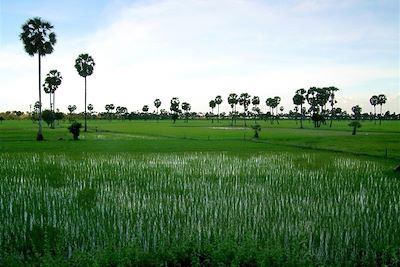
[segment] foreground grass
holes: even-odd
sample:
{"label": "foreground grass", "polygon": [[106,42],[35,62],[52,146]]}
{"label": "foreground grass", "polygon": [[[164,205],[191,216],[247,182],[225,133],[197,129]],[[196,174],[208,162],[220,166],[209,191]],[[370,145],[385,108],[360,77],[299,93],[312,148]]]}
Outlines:
{"label": "foreground grass", "polygon": [[138,265],[149,266],[172,265],[343,265],[361,265],[400,264],[400,179],[392,170],[390,164],[322,153],[287,153],[269,153],[180,153],[176,154],[164,153],[137,154],[121,153],[104,155],[87,153],[77,157],[70,154],[3,153],[0,159],[1,180],[0,185],[0,265],[38,264],[61,265]]}

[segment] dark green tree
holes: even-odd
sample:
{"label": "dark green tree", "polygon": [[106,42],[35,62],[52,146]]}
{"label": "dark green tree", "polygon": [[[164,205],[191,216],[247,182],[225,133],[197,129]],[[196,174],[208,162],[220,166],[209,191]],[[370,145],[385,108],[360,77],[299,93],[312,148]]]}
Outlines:
{"label": "dark green tree", "polygon": [[154,103],[154,107],[155,106],[157,110],[157,114],[158,114],[158,110],[161,105],[161,100],[159,99],[155,99]]}
{"label": "dark green tree", "polygon": [[260,98],[257,96],[253,96],[252,101],[251,101],[254,107],[253,106],[253,111],[255,111],[255,120],[257,117],[258,114],[259,116],[260,110],[258,107],[258,106],[260,103]]}
{"label": "dark green tree", "polygon": [[217,95],[214,101],[215,101],[215,103],[217,106],[218,111],[217,112],[217,122],[219,122],[219,106],[223,101],[221,96],[219,95]]}
{"label": "dark green tree", "polygon": [[213,124],[214,117],[213,110],[216,106],[216,104],[215,100],[211,100],[209,103],[209,106],[212,110],[211,114],[212,122]]}
{"label": "dark green tree", "polygon": [[374,121],[376,125],[376,105],[378,105],[379,101],[379,99],[377,95],[373,95],[370,99],[370,103],[374,108]]}
{"label": "dark green tree", "polygon": [[22,25],[22,33],[20,34],[20,38],[23,42],[25,51],[31,56],[38,54],[38,58],[39,94],[39,100],[40,106],[38,112],[38,127],[37,140],[42,142],[43,138],[42,127],[41,101],[41,58],[47,54],[51,54],[54,50],[53,46],[55,45],[56,41],[56,35],[52,30],[54,27],[48,22],[41,19],[42,18],[34,17],[36,18],[29,19],[26,23]]}
{"label": "dark green tree", "polygon": [[355,120],[356,121],[353,121],[348,125],[353,128],[352,133],[352,135],[356,135],[356,130],[357,128],[361,128],[361,124],[360,122]]}
{"label": "dark green tree", "polygon": [[179,116],[178,114],[180,111],[179,106],[180,102],[178,97],[173,97],[170,102],[170,111],[174,112],[173,113],[172,118],[174,123],[175,123]]}
{"label": "dark green tree", "polygon": [[68,128],[69,132],[72,133],[73,137],[74,140],[78,140],[79,138],[80,132],[80,128],[82,127],[81,123],[77,122],[73,122]]}
{"label": "dark green tree", "polygon": [[[45,81],[43,85],[44,91],[49,94],[50,98],[50,111],[51,109],[53,116],[55,113],[55,92],[62,82],[62,77],[60,72],[56,70],[50,70],[45,79]],[[51,124],[51,128],[54,128],[54,117]],[[53,100],[52,98],[53,95]]]}
{"label": "dark green tree", "polygon": [[302,88],[297,90],[296,89],[296,93],[294,97],[293,98],[293,102],[296,106],[300,106],[300,128],[303,128],[303,105],[305,102],[305,98],[306,90]]}
{"label": "dark green tree", "polygon": [[335,91],[336,93],[339,89],[335,87],[328,87],[327,90],[328,90],[329,98],[328,102],[329,102],[331,107],[330,114],[330,119],[331,117],[330,124],[330,129],[332,126],[333,118],[334,118],[336,114],[334,106],[336,103],[337,105],[337,101],[335,97]]}
{"label": "dark green tree", "polygon": [[243,106],[244,112],[243,114],[244,118],[244,123],[246,127],[246,120],[249,104],[250,106],[250,98],[251,96],[247,93],[242,93],[239,98],[239,104]]}
{"label": "dark green tree", "polygon": [[191,105],[189,103],[185,102],[183,102],[182,105],[182,110],[186,111],[185,112],[186,123],[187,121],[188,123],[189,112],[191,109]]}
{"label": "dark green tree", "polygon": [[231,125],[233,125],[233,122],[235,118],[236,109],[236,105],[237,105],[239,100],[238,99],[238,95],[235,93],[231,93],[228,97],[228,102],[231,107],[232,119]]}
{"label": "dark green tree", "polygon": [[87,105],[87,76],[89,76],[93,74],[95,63],[93,59],[90,55],[86,54],[80,54],[76,60],[75,61],[75,67],[78,73],[81,77],[84,77],[85,85],[85,104],[84,102],[85,110],[84,112],[85,116],[85,120],[84,131],[87,132],[87,113],[86,109]]}
{"label": "dark green tree", "polygon": [[378,94],[378,105],[380,105],[380,113],[379,117],[380,119],[380,123],[381,125],[382,113],[382,105],[386,103],[387,99],[387,98],[384,94],[380,94],[379,96]]}

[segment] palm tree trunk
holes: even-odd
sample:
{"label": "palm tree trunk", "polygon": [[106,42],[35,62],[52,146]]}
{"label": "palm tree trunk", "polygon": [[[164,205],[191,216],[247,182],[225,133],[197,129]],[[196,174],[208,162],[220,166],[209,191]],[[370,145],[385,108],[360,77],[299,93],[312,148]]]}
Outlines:
{"label": "palm tree trunk", "polygon": [[376,125],[376,105],[374,105],[374,121]]}
{"label": "palm tree trunk", "polygon": [[39,108],[38,125],[37,141],[41,141],[43,140],[42,127],[42,120],[41,97],[41,56],[39,52],[38,54],[38,58],[39,76],[39,104],[40,102]]}
{"label": "palm tree trunk", "polygon": [[302,105],[300,105],[300,123],[301,127],[299,128],[303,129],[303,112]]}
{"label": "palm tree trunk", "polygon": [[218,109],[217,114],[217,121],[219,124],[219,106],[218,104],[217,111]]}
{"label": "palm tree trunk", "polygon": [[53,110],[52,117],[53,115],[52,124],[52,128],[55,128],[55,92],[53,92]]}
{"label": "palm tree trunk", "polygon": [[87,80],[85,75],[85,115],[84,113],[85,117],[85,127],[84,131],[87,132],[87,115],[86,108],[87,92]]}
{"label": "palm tree trunk", "polygon": [[380,118],[379,116],[380,123],[379,123],[381,126],[382,114],[382,104],[380,104]]}

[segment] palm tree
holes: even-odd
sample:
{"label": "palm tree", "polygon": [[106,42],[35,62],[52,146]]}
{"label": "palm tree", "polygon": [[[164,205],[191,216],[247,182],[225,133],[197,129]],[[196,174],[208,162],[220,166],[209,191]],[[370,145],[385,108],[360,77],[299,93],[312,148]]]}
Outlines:
{"label": "palm tree", "polygon": [[228,103],[230,104],[232,111],[232,121],[231,125],[233,125],[234,115],[236,112],[236,106],[238,102],[238,95],[234,93],[231,93],[228,97]]}
{"label": "palm tree", "polygon": [[329,99],[328,103],[329,102],[331,106],[331,112],[330,129],[332,126],[333,118],[335,114],[335,111],[334,106],[337,102],[337,100],[335,98],[335,92],[339,90],[338,88],[334,87],[328,87],[327,90]]}
{"label": "palm tree", "polygon": [[77,71],[80,76],[84,77],[85,81],[85,124],[84,131],[87,132],[87,114],[86,110],[87,94],[87,81],[86,77],[92,75],[95,64],[95,63],[92,57],[87,54],[80,54],[76,60],[75,63],[75,67]]}
{"label": "palm tree", "polygon": [[212,110],[211,115],[212,119],[212,123],[213,123],[214,115],[213,114],[213,110],[216,106],[216,104],[215,100],[211,100],[209,103],[209,106]]}
{"label": "palm tree", "polygon": [[257,112],[258,114],[259,112],[258,106],[260,103],[260,98],[257,96],[253,96],[252,101],[252,103],[254,106],[253,110]]}
{"label": "palm tree", "polygon": [[248,110],[248,107],[250,103],[250,95],[247,93],[242,93],[239,98],[239,104],[242,105],[243,105],[244,111],[244,120],[245,126],[247,126],[246,123],[246,114]]}
{"label": "palm tree", "polygon": [[271,108],[270,109],[271,123],[272,125],[273,123],[273,100],[274,102],[273,98],[267,98],[265,104],[266,102],[267,107]]}
{"label": "palm tree", "polygon": [[377,95],[373,95],[370,99],[370,103],[374,108],[374,119],[376,125],[376,105],[378,105],[379,99]]}
{"label": "palm tree", "polygon": [[149,106],[148,105],[144,105],[142,108],[142,110],[145,114],[145,120],[147,120],[147,114],[149,110]]}
{"label": "palm tree", "polygon": [[39,109],[39,120],[37,138],[38,142],[43,140],[42,126],[41,119],[42,121],[41,110],[41,57],[52,53],[54,49],[53,47],[56,42],[56,37],[55,33],[51,31],[54,28],[49,22],[41,20],[41,18],[35,17],[36,18],[29,19],[26,23],[22,25],[22,33],[20,34],[20,38],[24,44],[24,48],[27,53],[31,56],[38,54],[38,65],[39,87],[39,100],[40,104]]}
{"label": "palm tree", "polygon": [[380,94],[379,96],[378,94],[378,105],[380,105],[380,123],[381,125],[382,111],[382,105],[386,103],[387,98],[384,94]]}
{"label": "palm tree", "polygon": [[94,108],[95,107],[91,104],[88,104],[87,108],[89,111],[89,112],[91,116]]}
{"label": "palm tree", "polygon": [[300,128],[303,128],[303,105],[305,102],[305,96],[306,90],[302,88],[297,90],[295,96],[293,98],[293,103],[298,106],[299,104],[300,106],[300,111],[301,115],[300,126],[301,124]]}
{"label": "palm tree", "polygon": [[178,97],[173,97],[170,102],[170,110],[175,113],[173,115],[172,113],[172,118],[174,123],[175,123],[179,116],[178,115],[179,111],[180,113],[179,107],[180,101]]}
{"label": "palm tree", "polygon": [[69,116],[69,121],[73,120],[72,119],[72,116],[73,112],[77,109],[76,105],[68,105],[68,109],[70,113]]}
{"label": "palm tree", "polygon": [[155,99],[154,102],[154,106],[155,106],[157,110],[157,114],[158,114],[158,110],[161,105],[161,103],[160,99]]}
{"label": "palm tree", "polygon": [[182,103],[182,108],[185,112],[186,122],[188,122],[189,112],[191,109],[191,105],[189,103],[185,102]]}
{"label": "palm tree", "polygon": [[272,106],[271,106],[273,110],[275,107],[276,111],[276,118],[278,125],[279,123],[279,119],[278,112],[277,108],[280,103],[281,99],[279,96],[275,96],[272,101]]}
{"label": "palm tree", "polygon": [[223,101],[221,96],[219,95],[217,95],[215,99],[215,103],[218,107],[216,108],[218,109],[217,114],[218,114],[217,116],[217,120],[219,123],[219,106]]}
{"label": "palm tree", "polygon": [[359,120],[361,116],[362,108],[358,105],[356,105],[352,107],[351,110],[353,111],[355,119],[358,120]]}
{"label": "palm tree", "polygon": [[[51,124],[51,128],[54,128],[54,123],[55,103],[55,92],[62,81],[62,77],[60,73],[56,70],[51,70],[47,75],[45,79],[45,83],[43,85],[44,91],[49,94],[50,98],[50,111],[51,111],[53,115],[53,119]],[[53,104],[52,101],[52,93],[53,95]]]}
{"label": "palm tree", "polygon": [[357,128],[361,128],[361,123],[358,121],[353,121],[348,125],[353,128],[352,133],[352,135],[356,135],[356,130]]}

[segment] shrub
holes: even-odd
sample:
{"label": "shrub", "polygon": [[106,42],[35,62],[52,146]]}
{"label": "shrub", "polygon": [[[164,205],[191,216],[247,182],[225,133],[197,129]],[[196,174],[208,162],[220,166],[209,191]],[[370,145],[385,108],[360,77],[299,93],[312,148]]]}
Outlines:
{"label": "shrub", "polygon": [[68,128],[69,132],[73,134],[73,138],[74,140],[78,140],[79,138],[80,133],[80,129],[82,126],[82,124],[78,122],[73,122]]}

